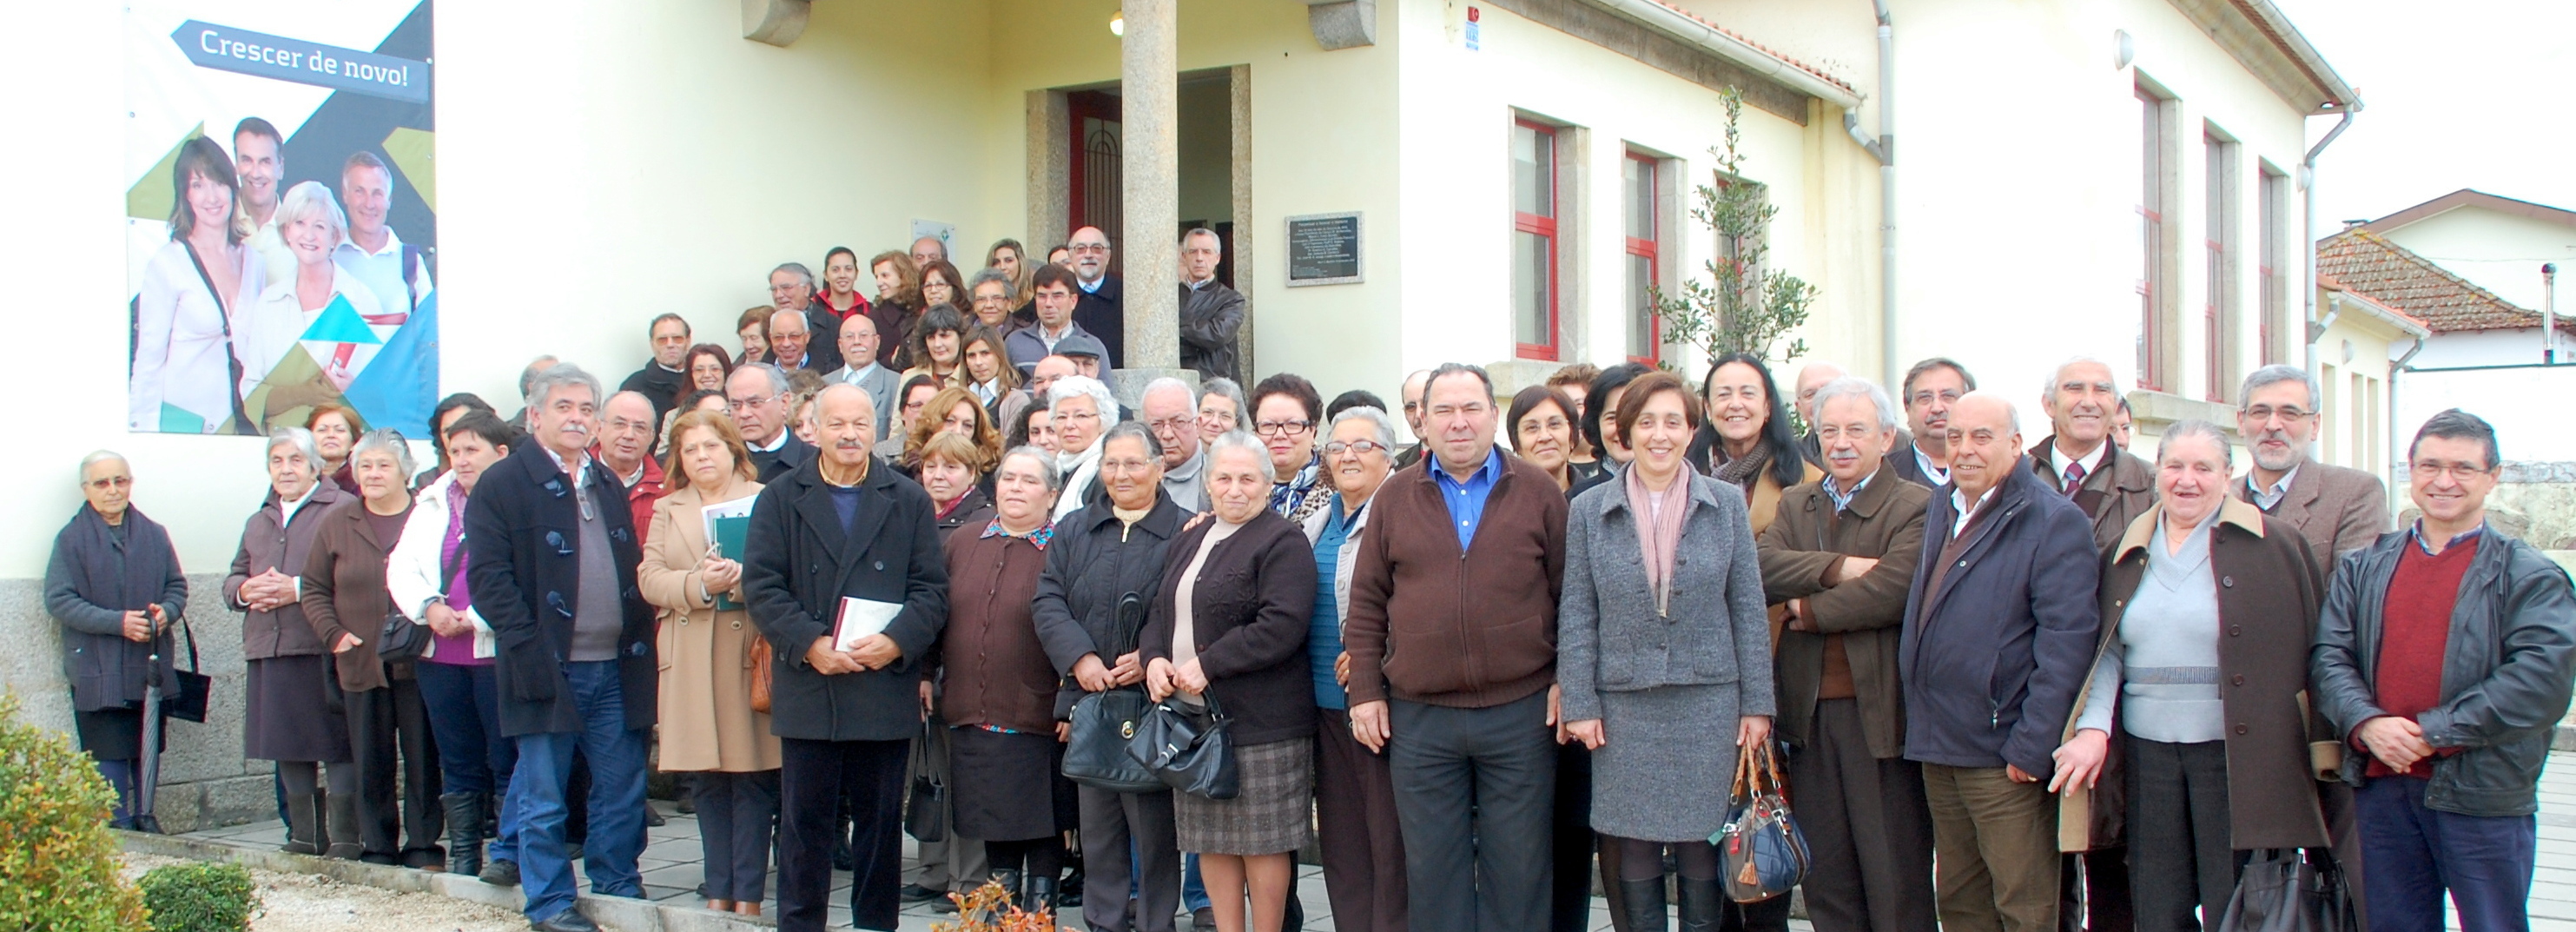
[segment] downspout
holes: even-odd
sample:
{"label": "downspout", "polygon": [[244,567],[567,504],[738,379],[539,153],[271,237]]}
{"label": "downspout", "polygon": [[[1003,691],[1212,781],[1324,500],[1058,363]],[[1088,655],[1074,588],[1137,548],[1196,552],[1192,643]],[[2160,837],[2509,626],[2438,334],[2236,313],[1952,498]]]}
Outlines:
{"label": "downspout", "polygon": [[1875,138],[1859,129],[1856,114],[1846,109],[1843,119],[1847,133],[1879,162],[1881,181],[1881,268],[1882,300],[1880,318],[1883,385],[1897,387],[1904,368],[1897,355],[1896,172],[1893,160],[1893,42],[1892,19],[1885,0],[1872,0],[1877,21],[1878,63],[1878,132]]}
{"label": "downspout", "polygon": [[2345,131],[2358,111],[2346,108],[2337,124],[2313,147],[2306,151],[2301,163],[2299,181],[2304,190],[2303,290],[2304,320],[2309,328],[2306,334],[2305,368],[2312,378],[2318,373],[2317,344],[2325,328],[2316,321],[2316,225],[2315,166],[2319,155]]}
{"label": "downspout", "polygon": [[2384,477],[2393,505],[2395,491],[2401,484],[2396,481],[2395,467],[2402,459],[2399,453],[2401,441],[2398,435],[2399,415],[2398,393],[2400,376],[2409,370],[2410,361],[2425,347],[2425,336],[2412,336],[2413,346],[2391,364],[2388,376],[2388,402],[2385,414],[2387,423],[2385,427],[2387,466]]}

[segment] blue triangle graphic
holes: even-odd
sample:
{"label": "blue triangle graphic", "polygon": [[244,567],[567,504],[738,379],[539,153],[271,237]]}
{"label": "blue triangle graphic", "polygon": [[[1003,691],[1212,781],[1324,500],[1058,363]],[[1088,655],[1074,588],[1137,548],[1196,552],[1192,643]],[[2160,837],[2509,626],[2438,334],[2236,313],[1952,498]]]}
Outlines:
{"label": "blue triangle graphic", "polygon": [[382,342],[348,301],[345,295],[334,295],[333,299],[323,310],[318,318],[299,339],[307,341],[320,341],[370,345]]}
{"label": "blue triangle graphic", "polygon": [[439,354],[437,291],[423,297],[416,309],[346,388],[345,397],[370,427],[389,427],[414,440],[430,439],[429,418],[438,397]]}

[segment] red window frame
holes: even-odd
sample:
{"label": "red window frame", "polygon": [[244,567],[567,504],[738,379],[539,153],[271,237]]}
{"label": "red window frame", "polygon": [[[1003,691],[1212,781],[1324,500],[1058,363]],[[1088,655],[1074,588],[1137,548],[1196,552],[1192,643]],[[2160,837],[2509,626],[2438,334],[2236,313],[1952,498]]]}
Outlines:
{"label": "red window frame", "polygon": [[[1632,237],[1622,230],[1625,255],[1647,259],[1648,282],[1660,284],[1660,231],[1659,192],[1661,159],[1631,150],[1624,155],[1629,160],[1639,164],[1646,193],[1643,229],[1654,236],[1647,238]],[[1644,304],[1629,308],[1630,314],[1646,314],[1649,341],[1647,355],[1628,354],[1629,361],[1652,365],[1659,364],[1662,344],[1660,315],[1654,312],[1650,294],[1637,296]],[[1639,202],[1623,190],[1624,209],[1634,209]]]}
{"label": "red window frame", "polygon": [[2162,182],[2165,135],[2162,124],[2162,101],[2141,87],[2136,94],[2143,111],[2141,200],[2136,208],[2142,223],[2143,269],[2136,289],[2141,298],[2142,324],[2139,354],[2138,385],[2149,390],[2163,390],[2161,375],[2164,359],[2165,322],[2159,308],[2165,275],[2166,231],[2164,227],[2164,190]]}
{"label": "red window frame", "polygon": [[1556,176],[1559,168],[1558,127],[1525,119],[1514,119],[1515,126],[1532,130],[1539,136],[1548,153],[1547,171],[1543,180],[1545,187],[1542,200],[1551,212],[1545,216],[1520,212],[1516,189],[1513,193],[1514,230],[1542,237],[1547,245],[1545,301],[1547,312],[1546,343],[1520,342],[1518,331],[1518,294],[1514,293],[1511,323],[1514,333],[1516,358],[1557,361],[1560,354],[1560,310],[1559,300],[1560,274],[1557,214],[1562,214],[1558,199],[1559,187]]}

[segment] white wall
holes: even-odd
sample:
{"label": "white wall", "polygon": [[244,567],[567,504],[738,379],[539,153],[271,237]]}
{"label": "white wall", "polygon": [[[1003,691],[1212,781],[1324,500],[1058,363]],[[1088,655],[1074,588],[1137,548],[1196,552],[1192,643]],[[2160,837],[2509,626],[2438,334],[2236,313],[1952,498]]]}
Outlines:
{"label": "white wall", "polygon": [[[2383,232],[2387,238],[2516,305],[2534,311],[2542,310],[2545,294],[2539,269],[2543,263],[2558,263],[2563,276],[2576,277],[2576,227],[2470,206],[2456,209]],[[2562,284],[2560,298],[2571,294]]]}
{"label": "white wall", "polygon": [[[2544,348],[2538,326],[2525,328],[2439,333],[2427,341],[2424,349],[2409,364],[2419,368],[2535,364],[2542,361]],[[2563,363],[2576,359],[2576,342],[2563,329],[2557,333],[2557,359]]]}

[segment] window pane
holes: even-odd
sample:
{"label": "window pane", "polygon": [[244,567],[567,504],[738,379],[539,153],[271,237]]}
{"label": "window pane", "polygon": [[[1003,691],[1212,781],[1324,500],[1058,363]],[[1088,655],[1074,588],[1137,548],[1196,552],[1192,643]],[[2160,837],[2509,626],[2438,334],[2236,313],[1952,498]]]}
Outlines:
{"label": "window pane", "polygon": [[1657,356],[1654,326],[1655,313],[1652,306],[1653,262],[1649,257],[1633,255],[1625,255],[1628,304],[1631,309],[1627,330],[1628,356],[1650,358]]}
{"label": "window pane", "polygon": [[1527,126],[1515,125],[1513,146],[1515,211],[1545,217],[1554,217],[1552,190],[1553,164],[1553,135]]}
{"label": "window pane", "polygon": [[1623,159],[1623,175],[1626,210],[1626,235],[1631,239],[1656,240],[1655,181],[1656,168],[1653,162],[1635,158]]}
{"label": "window pane", "polygon": [[1554,343],[1550,317],[1550,245],[1548,237],[1525,231],[1514,231],[1513,267],[1515,339],[1523,344],[1550,344]]}

